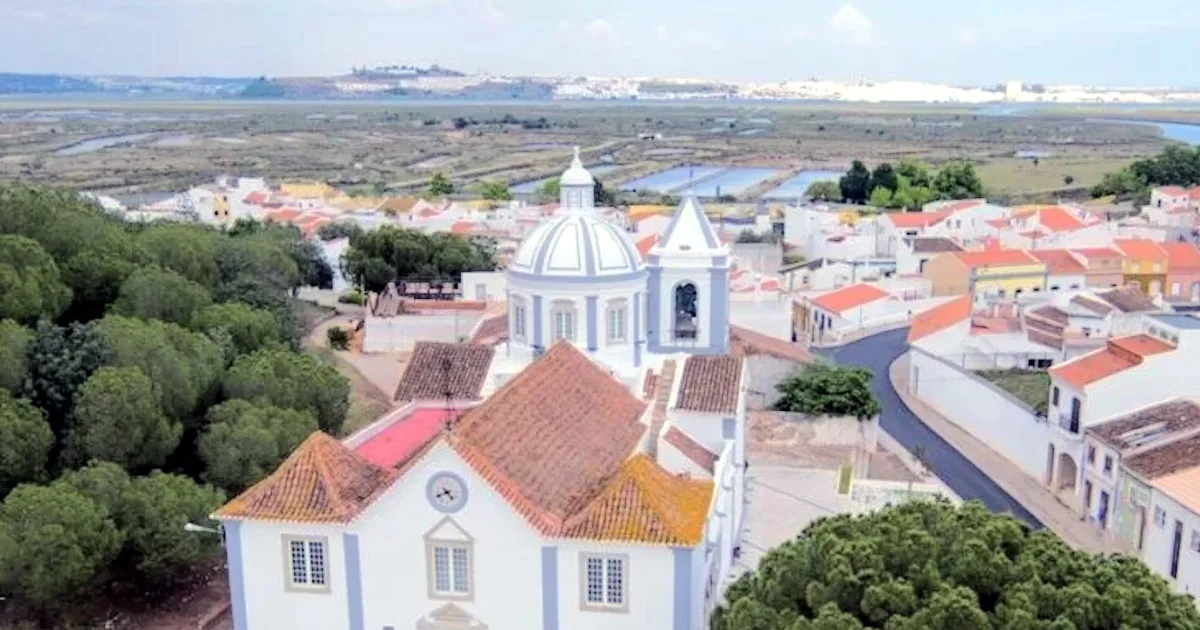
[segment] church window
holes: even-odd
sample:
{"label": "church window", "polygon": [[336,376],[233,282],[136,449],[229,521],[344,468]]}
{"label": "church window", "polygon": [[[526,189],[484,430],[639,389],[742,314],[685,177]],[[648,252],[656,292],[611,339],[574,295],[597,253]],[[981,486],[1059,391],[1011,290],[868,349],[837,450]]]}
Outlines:
{"label": "church window", "polygon": [[627,306],[624,300],[610,302],[607,311],[607,325],[608,343],[612,344],[617,343],[622,343],[627,341]]}
{"label": "church window", "polygon": [[627,556],[616,555],[581,554],[582,587],[582,606],[584,610],[623,612],[628,611],[627,592]]}
{"label": "church window", "polygon": [[569,303],[555,305],[552,310],[552,317],[554,324],[554,340],[564,339],[570,341],[575,341],[575,327],[576,315],[574,307]]}
{"label": "church window", "polygon": [[512,326],[514,339],[521,341],[526,340],[526,309],[524,300],[514,299],[513,304],[513,322]]}
{"label": "church window", "polygon": [[468,601],[474,596],[474,540],[451,519],[447,517],[425,535],[427,594],[430,599]]}
{"label": "church window", "polygon": [[319,592],[329,592],[326,557],[327,539],[284,536],[286,566],[288,574],[287,583],[290,590],[297,590]]}
{"label": "church window", "polygon": [[689,282],[677,286],[674,291],[674,306],[673,339],[678,340],[693,340],[698,338],[698,292],[695,284]]}

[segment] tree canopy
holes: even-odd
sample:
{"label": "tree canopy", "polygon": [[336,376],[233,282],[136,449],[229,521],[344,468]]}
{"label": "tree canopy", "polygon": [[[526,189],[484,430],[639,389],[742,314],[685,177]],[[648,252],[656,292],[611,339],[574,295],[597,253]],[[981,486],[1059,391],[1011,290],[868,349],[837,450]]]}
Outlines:
{"label": "tree canopy", "polygon": [[560,200],[560,178],[556,178],[547,179],[542,185],[537,188],[536,195],[537,201],[541,203],[552,203]]}
{"label": "tree canopy", "polygon": [[83,324],[76,322],[66,326],[57,326],[46,321],[40,321],[27,348],[28,374],[24,395],[45,412],[56,435],[61,438],[65,436],[65,425],[79,388],[93,372],[110,361],[112,352],[104,337],[93,323]]}
{"label": "tree canopy", "polygon": [[22,482],[41,481],[46,473],[47,465],[54,442],[54,436],[41,411],[26,400],[15,398],[7,390],[0,390],[0,498]]}
{"label": "tree canopy", "polygon": [[822,201],[831,201],[835,202],[843,200],[841,189],[838,182],[828,181],[817,181],[810,184],[804,195],[811,199]]}
{"label": "tree canopy", "polygon": [[131,274],[121,286],[117,298],[112,307],[112,313],[145,319],[155,319],[183,325],[188,324],[196,311],[211,303],[211,295],[206,288],[173,271],[152,266],[139,269]]}
{"label": "tree canopy", "polygon": [[862,204],[866,202],[870,194],[871,174],[861,160],[854,160],[850,169],[839,181],[841,195],[846,202]]}
{"label": "tree canopy", "polygon": [[1114,195],[1121,197],[1134,197],[1136,204],[1143,205],[1149,203],[1149,189],[1153,187],[1171,185],[1188,187],[1200,184],[1200,147],[1190,147],[1178,145],[1170,145],[1158,155],[1137,160],[1126,167],[1114,172],[1107,173],[1091,191],[1093,198]]}
{"label": "tree canopy", "polygon": [[477,183],[476,188],[483,199],[494,201],[508,201],[512,199],[507,183],[501,181],[485,180]]}
{"label": "tree canopy", "polygon": [[0,388],[13,392],[21,391],[25,384],[28,373],[27,349],[34,335],[31,330],[12,320],[5,319],[0,321]]}
{"label": "tree canopy", "polygon": [[0,302],[0,318],[8,318],[31,324],[40,318],[56,319],[70,304],[72,292],[62,280],[59,268],[55,261],[37,241],[23,236],[13,235],[0,235],[0,293],[5,297]]}
{"label": "tree canopy", "polygon": [[276,350],[263,350],[239,358],[228,371],[224,381],[224,389],[229,398],[247,400],[257,403],[310,412],[316,416],[320,429],[332,435],[339,435],[349,406],[349,383],[333,367],[320,363],[314,356]]}
{"label": "tree canopy", "polygon": [[802,370],[787,377],[776,386],[782,397],[774,405],[777,410],[819,415],[852,416],[861,419],[869,419],[879,414],[881,406],[870,389],[870,383],[873,373],[868,369],[836,366],[823,362],[808,365]]}
{"label": "tree canopy", "polygon": [[838,188],[847,202],[866,203],[879,208],[919,210],[927,203],[938,200],[980,198],[984,196],[983,185],[971,163],[958,161],[948,163],[932,175],[924,165],[910,160],[903,160],[895,167],[886,162],[879,164],[872,173],[858,160],[842,178]]}
{"label": "tree canopy", "polygon": [[932,188],[938,199],[972,199],[985,197],[982,183],[971,163],[963,161],[949,162],[939,169],[933,179]]}
{"label": "tree canopy", "polygon": [[492,270],[496,267],[493,253],[486,251],[476,243],[460,236],[446,233],[428,234],[420,231],[388,226],[370,232],[351,244],[343,256],[343,268],[345,275],[371,291],[378,291],[397,278],[421,279],[427,281],[457,281],[463,272]]}
{"label": "tree canopy", "polygon": [[151,380],[136,367],[103,367],[96,371],[81,387],[73,415],[73,421],[67,437],[64,459],[74,467],[93,460],[110,461],[132,471],[145,470],[161,467],[179,444],[183,427],[166,417],[159,403],[160,396]]}
{"label": "tree canopy", "polygon": [[303,440],[319,427],[315,415],[312,411],[287,409],[269,405],[257,405],[245,400],[232,400],[209,409],[207,428],[198,441],[199,454],[205,464],[205,480],[231,492],[239,492],[265,477]]}
{"label": "tree canopy", "polygon": [[875,628],[883,630],[991,630],[996,629],[1095,630],[1125,628],[1132,630],[1191,630],[1200,628],[1200,616],[1189,597],[1179,595],[1137,559],[1125,556],[1100,556],[1074,550],[1047,530],[1032,531],[1009,515],[995,515],[974,501],[957,509],[945,502],[914,501],[863,516],[841,515],[817,520],[796,538],[765,554],[756,571],[744,575],[726,590],[726,603],[713,614],[712,630],[842,630]]}
{"label": "tree canopy", "polygon": [[434,174],[430,181],[428,192],[431,197],[445,197],[454,193],[455,189],[454,185],[444,173],[439,172]]}
{"label": "tree canopy", "polygon": [[271,312],[255,308],[243,303],[223,303],[210,305],[200,309],[194,313],[191,324],[193,329],[205,333],[211,338],[219,331],[223,331],[229,338],[237,355],[247,354],[271,345],[283,342],[279,322]]}

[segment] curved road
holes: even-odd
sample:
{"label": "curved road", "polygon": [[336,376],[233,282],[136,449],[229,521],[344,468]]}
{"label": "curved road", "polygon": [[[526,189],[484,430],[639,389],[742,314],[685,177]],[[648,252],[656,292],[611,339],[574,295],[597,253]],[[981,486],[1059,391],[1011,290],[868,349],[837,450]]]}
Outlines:
{"label": "curved road", "polygon": [[821,354],[841,365],[868,368],[874,372],[871,386],[882,407],[880,422],[882,428],[910,452],[919,444],[924,447],[926,463],[941,480],[963,499],[978,499],[990,510],[998,512],[1011,511],[1016,517],[1039,529],[1043,525],[1022,506],[954,448],[917,418],[900,398],[889,379],[889,366],[907,351],[907,328],[877,334],[841,347],[821,350]]}

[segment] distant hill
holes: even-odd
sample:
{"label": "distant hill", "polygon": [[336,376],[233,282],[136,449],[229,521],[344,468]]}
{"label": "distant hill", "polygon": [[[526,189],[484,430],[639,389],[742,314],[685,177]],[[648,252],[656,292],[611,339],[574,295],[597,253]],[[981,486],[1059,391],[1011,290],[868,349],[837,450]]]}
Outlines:
{"label": "distant hill", "polygon": [[32,74],[0,73],[0,94],[51,94],[101,92],[106,89],[91,79],[49,74]]}

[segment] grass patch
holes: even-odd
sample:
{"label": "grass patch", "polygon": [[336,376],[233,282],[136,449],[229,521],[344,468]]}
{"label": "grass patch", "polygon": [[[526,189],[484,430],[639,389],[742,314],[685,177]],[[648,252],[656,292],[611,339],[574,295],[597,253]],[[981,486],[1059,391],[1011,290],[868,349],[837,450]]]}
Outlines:
{"label": "grass patch", "polygon": [[[1035,168],[1032,159],[1000,158],[992,159],[977,167],[977,171],[989,195],[996,194],[1001,195],[1051,192],[1067,189],[1090,188],[1101,181],[1103,174],[1117,170],[1129,164],[1130,159],[1109,157],[1042,157]],[[1071,184],[1064,183],[1067,176],[1074,178]]]}
{"label": "grass patch", "polygon": [[976,372],[979,376],[1016,397],[1040,415],[1045,416],[1048,410],[1048,400],[1051,384],[1049,374],[1044,371],[1010,369],[1008,370],[987,370]]}
{"label": "grass patch", "polygon": [[342,431],[341,437],[348,436],[365,427],[392,408],[391,403],[387,396],[365,378],[350,364],[336,355],[331,349],[325,346],[311,346],[306,350],[322,361],[334,366],[349,381],[351,388],[349,400],[350,404]]}

